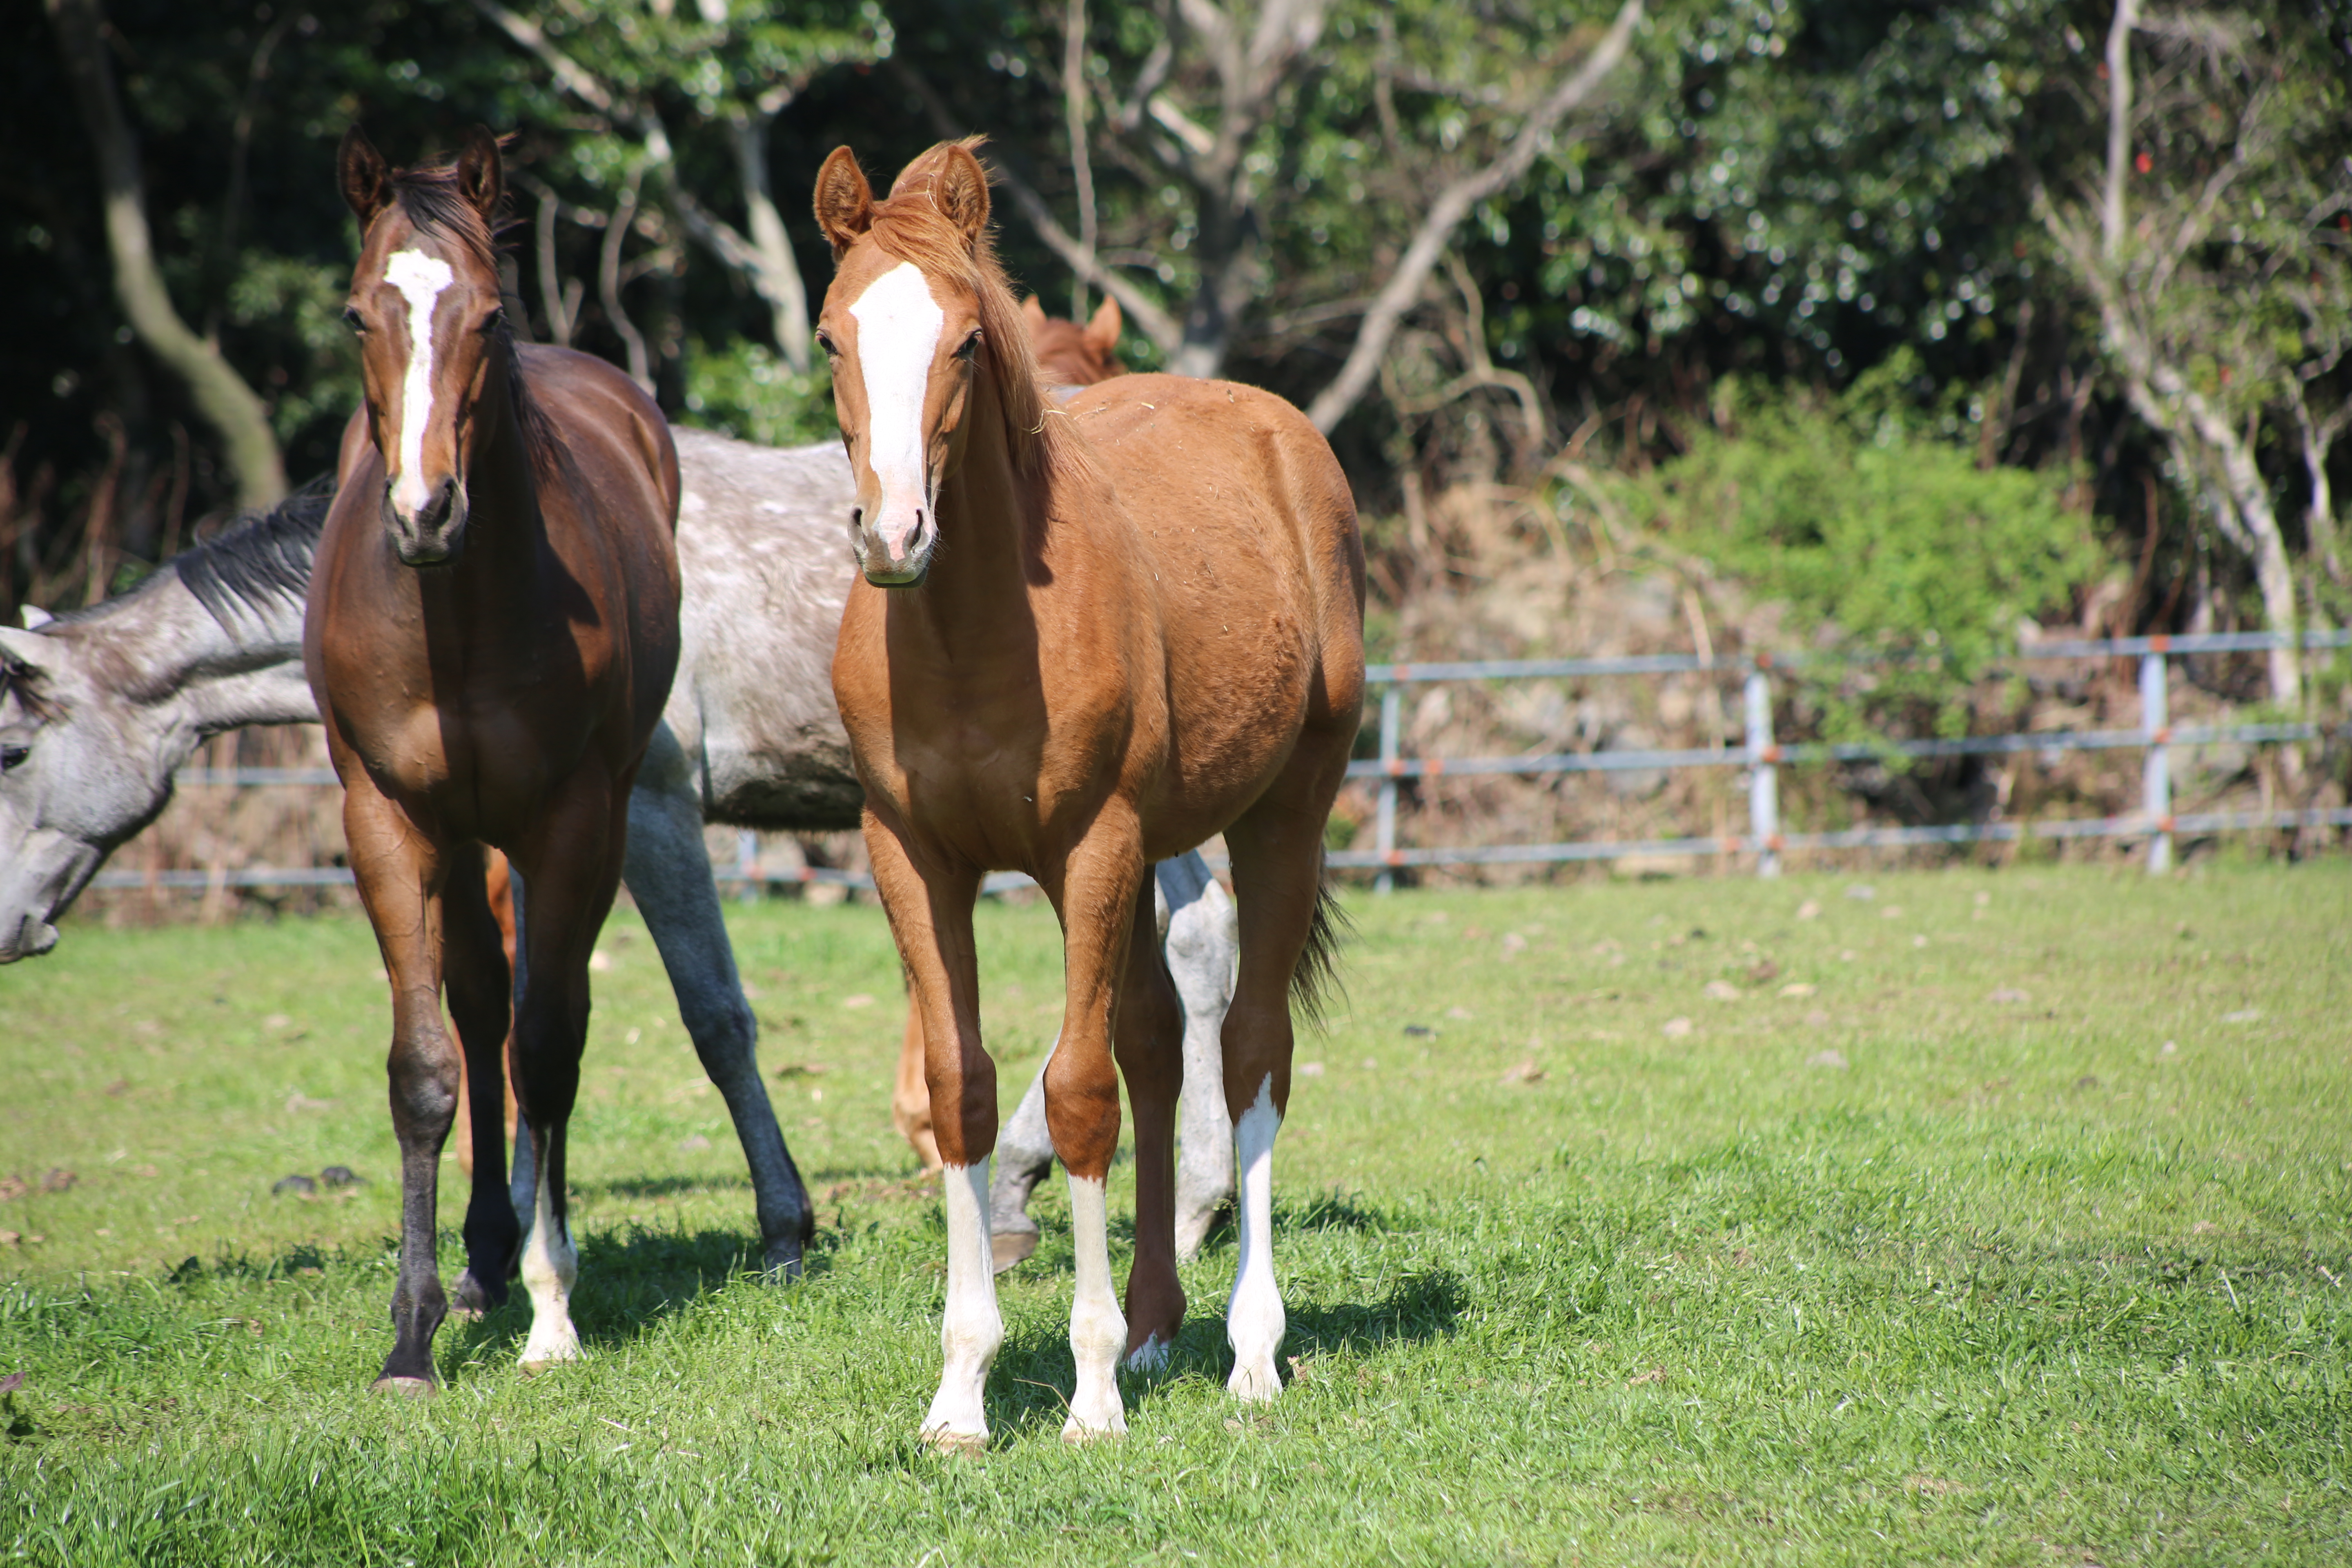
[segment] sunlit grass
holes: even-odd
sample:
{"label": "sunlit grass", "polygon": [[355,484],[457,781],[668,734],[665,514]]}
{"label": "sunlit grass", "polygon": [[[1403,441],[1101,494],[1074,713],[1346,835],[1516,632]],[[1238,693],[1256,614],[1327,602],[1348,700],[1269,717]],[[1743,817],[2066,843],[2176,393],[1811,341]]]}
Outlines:
{"label": "sunlit grass", "polygon": [[[2352,1310],[2352,875],[2319,867],[2217,870],[2157,884],[2122,872],[2044,870],[1853,879],[1696,882],[1359,899],[1338,1022],[1306,1040],[1276,1172],[1293,1384],[1272,1409],[1240,1410],[1223,1393],[1229,1233],[1185,1273],[1194,1310],[1169,1373],[1128,1381],[1129,1440],[1074,1450],[1060,1444],[1070,1262],[1057,1190],[1040,1189],[1047,1242],[1002,1289],[1010,1335],[989,1389],[996,1443],[980,1462],[940,1462],[913,1439],[937,1370],[943,1236],[887,1109],[902,1003],[878,911],[766,904],[732,911],[778,1110],[822,1210],[808,1280],[787,1290],[753,1280],[749,1187],[718,1097],[702,1083],[643,928],[624,913],[606,932],[573,1157],[587,1362],[530,1380],[514,1370],[527,1308],[442,1331],[443,1396],[421,1406],[364,1394],[385,1347],[396,1198],[382,1066],[387,1012],[371,937],[356,921],[137,932],[74,928],[55,957],[0,972],[0,1170],[31,1189],[0,1203],[0,1371],[26,1374],[0,1418],[0,1544],[38,1563],[460,1563],[1117,1561],[2338,1562],[2351,1528]],[[1048,910],[985,909],[986,999],[1010,1100],[1058,1025],[1058,958]],[[370,1179],[346,1194],[272,1196],[276,1179],[338,1163]],[[462,1193],[445,1163],[445,1263],[453,1267]],[[1132,1205],[1114,1176],[1114,1249]]]}

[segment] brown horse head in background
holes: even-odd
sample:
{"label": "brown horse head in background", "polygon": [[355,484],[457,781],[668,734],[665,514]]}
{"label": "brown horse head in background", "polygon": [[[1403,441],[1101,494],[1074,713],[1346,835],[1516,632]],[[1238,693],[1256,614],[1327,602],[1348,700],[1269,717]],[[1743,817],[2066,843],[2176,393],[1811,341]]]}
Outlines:
{"label": "brown horse head in background", "polygon": [[1086,324],[1047,315],[1036,295],[1026,297],[1022,309],[1041,375],[1050,388],[1076,390],[1128,373],[1117,353],[1124,319],[1115,299],[1106,298]]}
{"label": "brown horse head in background", "polygon": [[[431,1341],[448,1308],[435,1259],[438,1163],[458,1094],[460,1045],[474,1083],[500,1082],[509,1035],[520,1120],[514,1188],[507,1189],[499,1095],[476,1095],[471,1109],[475,1162],[457,1307],[478,1309],[502,1300],[517,1261],[533,1302],[526,1364],[579,1353],[567,1304],[577,1265],[566,1219],[565,1142],[589,1007],[587,957],[618,885],[631,789],[677,663],[679,584],[672,534],[680,492],[676,453],[660,411],[625,374],[584,353],[516,343],[500,308],[495,241],[504,191],[497,141],[478,127],[454,164],[394,171],[354,128],[339,154],[342,192],[362,228],[346,316],[359,337],[366,403],[345,428],[335,497],[320,531],[304,629],[304,661],[344,794],[344,824],[358,888],[378,939],[393,992],[392,1110],[402,1152],[403,1226],[393,1345],[378,1386],[425,1392],[436,1383]],[[485,847],[503,850],[511,867],[519,952],[511,972],[484,891]],[[440,1017],[444,987],[461,1045],[451,1043]]]}
{"label": "brown horse head in background", "polygon": [[[866,797],[866,840],[921,1021],[949,1239],[943,1374],[922,1432],[950,1449],[985,1443],[984,1381],[1003,1331],[992,1285],[986,1188],[996,1129],[994,1065],[981,1038],[972,907],[985,871],[1025,870],[1051,899],[1066,931],[1064,1028],[1045,1070],[1046,1121],[1069,1179],[1076,1274],[1070,1336],[1077,1370],[1066,1437],[1124,1430],[1116,1364],[1162,1365],[1185,1312],[1173,1247],[1173,1136],[1181,1016],[1159,948],[1148,867],[1223,832],[1230,852],[1243,953],[1223,1037],[1225,1098],[1241,1160],[1240,1263],[1228,1317],[1237,1395],[1272,1398],[1285,1319],[1271,1255],[1271,1152],[1288,1094],[1294,990],[1309,1004],[1332,956],[1331,909],[1321,885],[1321,833],[1357,729],[1362,688],[1362,556],[1347,479],[1314,426],[1281,398],[1229,383],[1155,375],[1115,376],[1056,406],[1045,393],[1022,313],[992,250],[988,179],[968,143],[943,143],[914,161],[878,201],[847,148],[832,153],[816,180],[815,213],[837,259],[818,325],[859,499],[854,537],[863,571],[845,605],[833,680]],[[1136,1116],[1136,1249],[1123,1315],[1110,1283],[1104,1183],[1118,1139],[1120,1073]]]}

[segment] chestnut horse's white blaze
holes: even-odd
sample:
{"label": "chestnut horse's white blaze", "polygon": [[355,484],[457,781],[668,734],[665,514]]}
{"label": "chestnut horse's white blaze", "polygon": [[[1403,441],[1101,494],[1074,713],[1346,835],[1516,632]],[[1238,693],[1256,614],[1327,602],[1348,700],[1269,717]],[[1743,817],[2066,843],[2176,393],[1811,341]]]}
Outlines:
{"label": "chestnut horse's white blaze", "polygon": [[455,280],[450,263],[419,250],[404,249],[391,255],[384,267],[383,280],[400,293],[405,305],[410,350],[402,386],[398,466],[391,479],[394,504],[412,513],[427,506],[432,497],[423,477],[422,447],[432,413],[434,361],[433,336],[434,310],[439,295]]}
{"label": "chestnut horse's white blaze", "polygon": [[902,558],[909,552],[932,501],[923,419],[933,362],[945,318],[922,272],[911,262],[903,262],[870,285],[847,312],[859,323],[860,364],[868,415],[866,459],[879,485],[879,514],[872,523],[892,556]]}
{"label": "chestnut horse's white blaze", "polygon": [[948,1295],[942,1322],[943,1373],[923,1426],[922,1434],[947,1448],[978,1450],[984,1446],[988,1430],[982,1397],[987,1375],[1004,1334],[994,1288],[987,1218],[988,1166],[985,1162],[970,1165],[948,1164],[943,1173],[942,1190],[949,1244]]}
{"label": "chestnut horse's white blaze", "polygon": [[1236,1356],[1228,1391],[1244,1399],[1272,1400],[1281,1390],[1275,1357],[1286,1328],[1286,1317],[1274,1269],[1271,1237],[1271,1157],[1281,1118],[1273,1100],[1270,1075],[1262,1084],[1255,1100],[1234,1124],[1234,1138],[1240,1171],[1237,1217],[1239,1260],[1228,1310],[1228,1338]]}

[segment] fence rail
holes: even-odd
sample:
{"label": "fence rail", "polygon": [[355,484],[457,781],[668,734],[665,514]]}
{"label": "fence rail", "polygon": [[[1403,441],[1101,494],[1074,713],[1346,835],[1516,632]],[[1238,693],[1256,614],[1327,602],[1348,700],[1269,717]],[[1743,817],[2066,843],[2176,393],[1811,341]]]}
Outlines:
{"label": "fence rail", "polygon": [[[2313,723],[2171,726],[2168,721],[2169,661],[2180,656],[2352,647],[2352,631],[2326,631],[2288,637],[2256,632],[2042,642],[2017,650],[2016,663],[2128,658],[2138,659],[2143,726],[2130,730],[2051,731],[1868,743],[1775,742],[1772,732],[1772,677],[1778,670],[1896,661],[1822,654],[1717,657],[1667,654],[1613,658],[1394,663],[1367,667],[1367,684],[1381,688],[1378,758],[1350,762],[1348,777],[1379,779],[1373,849],[1333,851],[1330,866],[1377,869],[1376,889],[1389,891],[1396,869],[1423,866],[1568,863],[1641,857],[1753,854],[1759,876],[1777,876],[1783,851],[2101,837],[2146,837],[2150,873],[2169,869],[2176,835],[2273,828],[2352,826],[2352,808],[2177,814],[2172,811],[2169,747],[2225,742],[2263,744],[2321,739],[2330,732]],[[1409,758],[1402,754],[1402,691],[1409,685],[1454,681],[1607,678],[1685,673],[1738,674],[1743,683],[1744,744],[1706,749],[1540,753],[1502,757]],[[1897,755],[1924,758],[2143,749],[2142,810],[2100,818],[1783,833],[1778,813],[1778,770],[1781,765]],[[1398,785],[1402,779],[1674,770],[1709,767],[1748,769],[1749,833],[1738,836],[1413,848],[1397,843]],[[346,868],[102,871],[91,885],[114,889],[201,889],[350,885]],[[815,867],[762,871],[747,834],[736,865],[713,868],[717,881],[746,889],[782,881],[871,888],[864,874]],[[184,769],[176,777],[181,787],[275,787],[337,784],[332,770],[310,768]],[[991,894],[1034,884],[1020,873],[997,873],[984,880]]]}

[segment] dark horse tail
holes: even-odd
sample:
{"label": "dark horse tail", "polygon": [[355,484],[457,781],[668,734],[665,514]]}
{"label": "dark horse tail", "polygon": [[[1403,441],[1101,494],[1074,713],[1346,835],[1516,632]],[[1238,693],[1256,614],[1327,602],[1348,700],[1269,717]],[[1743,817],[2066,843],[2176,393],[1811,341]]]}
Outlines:
{"label": "dark horse tail", "polygon": [[1319,882],[1308,936],[1291,979],[1291,994],[1298,1015],[1317,1028],[1326,1025],[1330,1004],[1344,993],[1337,972],[1339,943],[1353,933],[1352,924],[1327,878]]}

